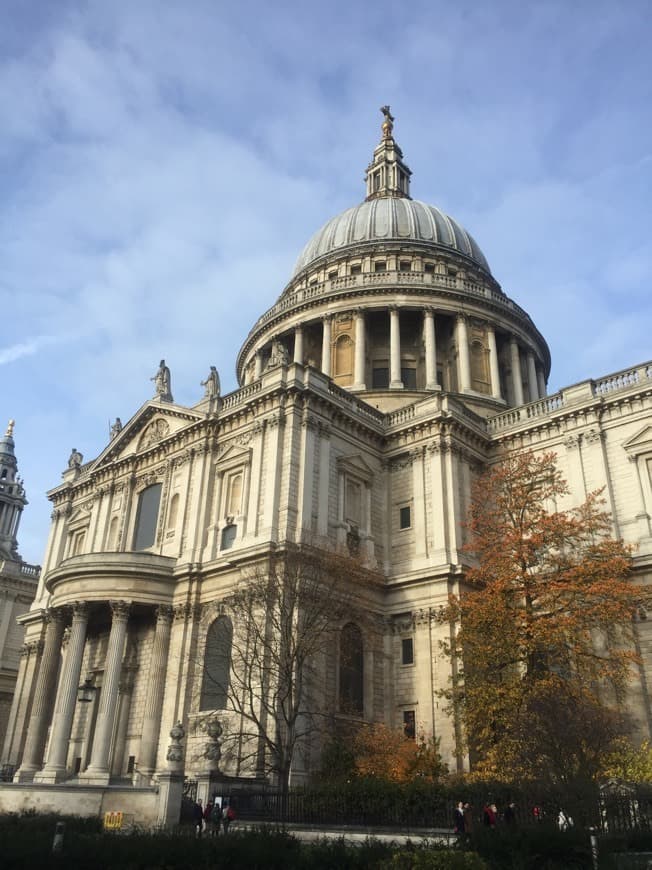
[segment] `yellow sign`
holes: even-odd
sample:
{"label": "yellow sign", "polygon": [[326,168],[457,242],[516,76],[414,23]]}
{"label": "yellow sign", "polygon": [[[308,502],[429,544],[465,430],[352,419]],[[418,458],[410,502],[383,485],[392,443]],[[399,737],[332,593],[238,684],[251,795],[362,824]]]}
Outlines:
{"label": "yellow sign", "polygon": [[104,830],[121,830],[123,823],[123,813],[119,811],[114,811],[112,812],[106,812],[104,818]]}

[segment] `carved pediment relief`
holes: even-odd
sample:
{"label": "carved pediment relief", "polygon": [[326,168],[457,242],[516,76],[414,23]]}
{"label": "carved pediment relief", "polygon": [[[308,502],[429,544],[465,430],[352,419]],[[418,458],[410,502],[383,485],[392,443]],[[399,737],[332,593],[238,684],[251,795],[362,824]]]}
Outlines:
{"label": "carved pediment relief", "polygon": [[149,423],[138,440],[137,450],[142,451],[158,443],[170,434],[170,425],[166,419],[159,417]]}

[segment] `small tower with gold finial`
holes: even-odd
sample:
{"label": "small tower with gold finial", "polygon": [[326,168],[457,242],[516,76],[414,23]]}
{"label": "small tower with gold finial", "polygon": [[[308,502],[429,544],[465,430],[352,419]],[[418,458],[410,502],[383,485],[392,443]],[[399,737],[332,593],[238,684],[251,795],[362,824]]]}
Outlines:
{"label": "small tower with gold finial", "polygon": [[404,162],[402,151],[393,138],[394,117],[391,113],[389,104],[380,108],[384,118],[381,127],[382,136],[381,141],[375,149],[372,161],[366,170],[366,178],[367,200],[388,197],[397,197],[410,198],[410,181],[411,171]]}

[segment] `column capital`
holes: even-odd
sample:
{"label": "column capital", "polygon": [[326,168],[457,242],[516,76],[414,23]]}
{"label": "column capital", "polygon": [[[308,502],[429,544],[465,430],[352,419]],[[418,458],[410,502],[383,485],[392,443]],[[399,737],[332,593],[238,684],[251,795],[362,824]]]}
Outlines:
{"label": "column capital", "polygon": [[171,623],[173,619],[174,615],[174,610],[172,606],[163,604],[157,606],[155,611],[157,622],[166,622]]}
{"label": "column capital", "polygon": [[85,621],[88,619],[89,611],[89,606],[87,601],[75,601],[72,605],[72,611],[73,621]]}
{"label": "column capital", "polygon": [[128,601],[109,601],[113,619],[120,619],[127,620],[129,616],[131,606]]}

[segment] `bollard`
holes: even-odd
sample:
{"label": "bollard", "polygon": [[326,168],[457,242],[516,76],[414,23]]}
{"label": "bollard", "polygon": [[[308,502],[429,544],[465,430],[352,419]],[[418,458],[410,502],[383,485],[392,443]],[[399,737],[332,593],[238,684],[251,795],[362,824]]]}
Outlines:
{"label": "bollard", "polygon": [[598,870],[599,866],[598,857],[599,859],[598,841],[595,828],[590,828],[590,841],[592,860],[593,866],[593,870]]}
{"label": "bollard", "polygon": [[58,853],[62,851],[64,838],[65,828],[65,822],[57,822],[55,829],[54,839],[52,845],[52,853],[54,854]]}

